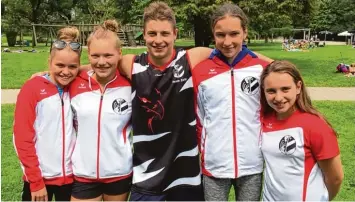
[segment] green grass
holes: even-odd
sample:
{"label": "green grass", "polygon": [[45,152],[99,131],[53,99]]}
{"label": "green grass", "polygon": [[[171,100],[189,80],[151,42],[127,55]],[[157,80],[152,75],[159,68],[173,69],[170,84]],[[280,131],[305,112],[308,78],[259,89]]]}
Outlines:
{"label": "green grass", "polygon": [[[40,53],[31,53],[27,52],[19,53],[1,53],[2,60],[1,61],[1,72],[2,76],[1,83],[2,89],[11,89],[20,88],[31,76],[33,74],[37,72],[45,71],[47,70],[49,53],[49,47],[40,47],[35,49]],[[123,49],[123,54],[138,54],[143,52],[147,49]],[[83,49],[81,60],[81,64],[88,64],[88,58],[87,49]],[[29,47],[22,49],[24,50],[33,50]],[[12,50],[19,50],[20,47],[15,47],[17,48]]]}
{"label": "green grass", "polygon": [[281,51],[281,44],[260,44],[254,43],[248,47],[253,50],[265,55],[273,59],[284,60],[288,60],[294,63],[300,70],[307,86],[318,87],[355,87],[355,77],[349,78],[340,73],[335,73],[336,67],[339,63],[344,63],[348,64],[355,63],[355,49],[350,46],[340,45],[327,46],[319,48],[312,49],[308,52],[291,52]]}
{"label": "green grass", "polygon": [[[355,166],[355,154],[354,156],[355,148],[355,102],[340,102],[318,101],[314,101],[315,105],[329,120],[339,135],[338,141],[340,146],[342,162],[345,175],[341,190],[336,199],[338,201],[354,201],[355,185],[355,174],[354,170]],[[20,195],[22,188],[22,179],[21,181],[22,172],[12,144],[12,135],[13,119],[14,105],[1,105],[2,109],[1,108],[2,123],[1,128],[2,132],[1,139],[1,175],[2,179],[1,188],[1,198],[5,201],[17,201],[21,199]],[[234,192],[231,191],[230,196],[230,200],[234,200]]]}
{"label": "green grass", "polygon": [[[346,77],[339,73],[335,73],[336,66],[342,62],[349,64],[355,62],[355,50],[349,46],[327,46],[323,48],[318,48],[314,49],[309,52],[289,52],[281,51],[281,44],[275,44],[254,43],[249,44],[249,48],[274,59],[278,59],[289,60],[297,65],[303,76],[307,86],[318,87],[353,87],[355,84],[355,77],[350,78]],[[40,53],[1,53],[2,79],[1,84],[3,89],[20,88],[23,84],[33,73],[43,71],[47,69],[48,53],[48,48],[43,45],[35,48]],[[194,40],[178,39],[175,45],[182,46],[189,46],[194,45]],[[131,53],[138,54],[147,50],[145,49],[133,49],[123,48],[123,54]],[[81,60],[81,64],[87,64],[88,62],[86,49],[84,49]],[[21,47],[11,47],[10,50],[19,50]],[[31,50],[31,47],[22,47],[23,49]]]}

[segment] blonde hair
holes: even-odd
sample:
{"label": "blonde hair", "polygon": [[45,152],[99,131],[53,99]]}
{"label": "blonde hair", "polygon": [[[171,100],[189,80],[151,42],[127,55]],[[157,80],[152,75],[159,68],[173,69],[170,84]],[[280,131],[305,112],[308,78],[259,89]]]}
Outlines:
{"label": "blonde hair", "polygon": [[164,2],[158,1],[150,4],[149,5],[149,6],[144,9],[144,13],[143,17],[144,27],[145,28],[146,23],[151,20],[162,20],[160,21],[166,20],[170,22],[173,26],[175,29],[176,27],[176,23],[175,16],[173,10]]}
{"label": "blonde hair", "polygon": [[[79,41],[80,33],[77,27],[73,26],[67,26],[69,27],[60,28],[62,29],[58,30],[56,39],[59,40],[74,42],[78,42]],[[52,58],[54,54],[57,50],[55,47],[51,46],[51,50],[50,59]],[[80,56],[80,51],[73,51],[79,54]],[[67,47],[64,49],[69,48],[71,51],[70,47]]]}
{"label": "blonde hair", "polygon": [[[263,111],[264,116],[268,115],[274,111],[268,104],[266,100],[264,85],[265,78],[272,72],[279,73],[284,73],[289,74],[293,79],[293,81],[296,85],[301,80],[301,87],[300,94],[297,96],[295,104],[300,111],[315,115],[322,119],[332,128],[331,124],[327,120],[318,110],[313,107],[310,97],[307,91],[302,77],[300,72],[295,65],[288,61],[282,60],[276,60],[270,64],[263,70],[260,78],[261,86],[261,104]],[[333,128],[333,130],[336,135],[336,132]]]}
{"label": "blonde hair", "polygon": [[87,42],[88,46],[89,47],[93,39],[99,39],[113,37],[116,41],[116,47],[121,49],[122,43],[117,34],[117,31],[118,33],[120,27],[118,22],[117,21],[113,19],[114,20],[107,20],[103,22],[103,24],[96,26],[93,31],[88,38]]}
{"label": "blonde hair", "polygon": [[77,42],[79,41],[80,33],[79,31],[76,27],[70,26],[69,27],[65,27],[59,30],[57,34],[57,39],[61,40],[65,40]]}

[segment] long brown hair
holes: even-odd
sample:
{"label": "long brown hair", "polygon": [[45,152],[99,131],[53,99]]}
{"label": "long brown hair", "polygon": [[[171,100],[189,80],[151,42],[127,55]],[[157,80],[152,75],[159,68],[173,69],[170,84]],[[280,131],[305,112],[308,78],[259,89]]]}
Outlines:
{"label": "long brown hair", "polygon": [[263,71],[260,78],[261,86],[261,106],[263,110],[263,115],[266,116],[274,112],[274,111],[268,104],[266,100],[265,94],[264,83],[265,79],[269,74],[273,72],[278,73],[284,73],[288,74],[292,77],[295,84],[297,84],[300,80],[301,86],[300,94],[297,96],[295,104],[298,110],[315,115],[319,117],[325,121],[333,130],[336,135],[335,131],[326,118],[312,105],[312,102],[308,93],[302,77],[300,72],[296,66],[289,61],[281,60],[276,60],[267,66]]}

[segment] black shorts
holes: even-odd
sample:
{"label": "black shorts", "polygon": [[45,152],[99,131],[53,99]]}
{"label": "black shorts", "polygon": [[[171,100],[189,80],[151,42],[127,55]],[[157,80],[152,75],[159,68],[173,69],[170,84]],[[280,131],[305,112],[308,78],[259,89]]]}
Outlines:
{"label": "black shorts", "polygon": [[204,197],[202,185],[197,185],[199,186],[184,186],[173,188],[160,195],[154,195],[142,193],[137,190],[133,189],[132,190],[130,196],[129,201],[204,201]]}
{"label": "black shorts", "polygon": [[[68,184],[66,185],[60,185],[62,186],[54,185],[46,185],[46,188],[48,197],[48,201],[52,201],[54,195],[56,201],[70,201],[71,196],[72,184]],[[23,190],[22,195],[22,201],[31,201],[31,196],[30,185],[28,182],[24,182]]]}
{"label": "black shorts", "polygon": [[72,196],[77,199],[92,199],[100,196],[104,194],[107,195],[120,195],[130,191],[132,181],[132,177],[128,177],[130,178],[123,179],[115,182],[107,183],[96,182],[88,183],[84,182],[74,181],[72,191]]}

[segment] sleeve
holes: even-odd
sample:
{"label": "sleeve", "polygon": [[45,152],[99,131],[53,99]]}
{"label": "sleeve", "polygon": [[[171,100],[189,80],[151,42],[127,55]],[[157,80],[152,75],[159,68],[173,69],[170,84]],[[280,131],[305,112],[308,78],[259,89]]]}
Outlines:
{"label": "sleeve", "polygon": [[319,120],[315,122],[317,123],[312,123],[313,126],[310,131],[310,143],[312,153],[316,160],[323,160],[332,158],[336,156],[340,153],[336,135],[332,128],[323,120],[319,118],[318,117]]}
{"label": "sleeve", "polygon": [[27,181],[30,183],[30,188],[31,192],[37,191],[41,189],[45,186],[42,176],[41,170],[40,170],[38,157],[36,153],[35,143],[36,139],[35,134],[34,124],[36,117],[36,104],[37,102],[31,86],[26,83],[18,95],[15,109],[14,122],[14,129],[13,140],[16,152],[22,165],[23,171]]}

